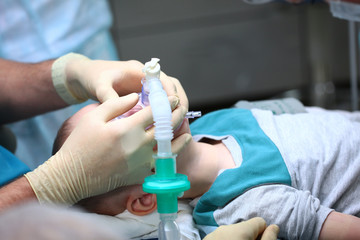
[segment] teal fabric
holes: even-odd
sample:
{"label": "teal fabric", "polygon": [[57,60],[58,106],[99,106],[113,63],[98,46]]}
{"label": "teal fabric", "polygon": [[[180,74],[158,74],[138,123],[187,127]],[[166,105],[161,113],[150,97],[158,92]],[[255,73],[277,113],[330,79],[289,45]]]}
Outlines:
{"label": "teal fabric", "polygon": [[0,146],[0,187],[31,170],[29,168],[29,167],[22,162],[6,149],[4,147]]}
{"label": "teal fabric", "polygon": [[230,135],[234,137],[241,147],[243,160],[241,166],[233,169],[226,170],[218,176],[210,189],[199,200],[194,210],[193,215],[196,223],[200,225],[205,225],[218,226],[213,216],[213,212],[219,207],[223,207],[229,202],[246,191],[253,187],[265,184],[282,184],[291,185],[291,178],[284,161],[278,149],[262,130],[255,119],[250,110],[240,109],[226,109],[213,112],[202,117],[191,124],[190,128],[193,135],[203,134],[207,135],[220,136]]}

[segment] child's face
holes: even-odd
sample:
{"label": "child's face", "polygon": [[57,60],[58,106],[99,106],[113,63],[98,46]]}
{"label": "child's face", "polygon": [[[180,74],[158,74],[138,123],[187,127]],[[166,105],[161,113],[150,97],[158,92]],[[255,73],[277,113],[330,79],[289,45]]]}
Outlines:
{"label": "child's face", "polygon": [[[91,212],[95,212],[101,214],[112,215],[116,215],[123,212],[126,209],[132,213],[138,215],[144,215],[150,213],[156,209],[156,198],[154,194],[150,194],[143,192],[142,185],[136,184],[138,185],[133,185],[119,188],[107,193],[97,196],[81,200],[77,205],[82,207]],[[73,129],[83,116],[94,109],[100,105],[97,103],[86,105],[71,117],[67,123],[70,129]],[[184,133],[190,133],[189,123],[187,119],[185,119],[181,126],[173,133],[175,138],[180,135]],[[185,161],[177,161],[177,165],[182,163]]]}

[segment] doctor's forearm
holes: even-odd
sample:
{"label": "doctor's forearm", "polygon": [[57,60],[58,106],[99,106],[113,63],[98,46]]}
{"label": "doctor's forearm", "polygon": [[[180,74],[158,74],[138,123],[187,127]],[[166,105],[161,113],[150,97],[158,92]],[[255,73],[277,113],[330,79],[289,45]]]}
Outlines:
{"label": "doctor's forearm", "polygon": [[0,60],[0,124],[11,122],[30,117],[35,115],[62,108],[68,105],[58,96],[52,83],[51,70],[53,60],[46,61],[34,64],[27,64],[1,59]]}
{"label": "doctor's forearm", "polygon": [[0,189],[0,212],[13,206],[24,202],[37,200],[36,196],[29,183],[25,177],[22,177],[18,179],[1,188]]}

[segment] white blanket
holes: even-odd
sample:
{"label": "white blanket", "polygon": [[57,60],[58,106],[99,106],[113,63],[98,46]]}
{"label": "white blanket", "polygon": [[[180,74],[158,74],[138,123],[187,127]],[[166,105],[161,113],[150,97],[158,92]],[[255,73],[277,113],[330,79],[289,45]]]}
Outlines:
{"label": "white blanket", "polygon": [[[156,211],[148,215],[142,216],[138,216],[134,215],[127,211],[122,213],[115,216],[115,217],[96,214],[98,218],[102,219],[109,227],[114,228],[121,229],[122,234],[120,235],[125,239],[149,239],[158,237],[158,226],[160,221],[159,219],[159,215]],[[193,208],[189,205],[189,201],[185,200],[179,200],[179,204],[178,217],[176,221],[179,227],[182,239],[183,240],[197,240],[201,239],[198,230],[195,226],[192,216]]]}

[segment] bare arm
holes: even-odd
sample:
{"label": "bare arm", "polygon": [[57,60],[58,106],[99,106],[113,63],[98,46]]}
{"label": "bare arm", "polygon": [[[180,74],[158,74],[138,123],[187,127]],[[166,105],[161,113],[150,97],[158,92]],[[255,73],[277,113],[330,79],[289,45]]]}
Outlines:
{"label": "bare arm", "polygon": [[53,110],[59,109],[68,105],[57,94],[53,85],[51,75],[51,69],[53,60],[46,61],[34,64],[29,64],[0,59],[0,124],[6,123],[22,119]]}
{"label": "bare arm", "polygon": [[0,212],[3,210],[20,203],[33,200],[37,200],[36,196],[31,187],[29,183],[25,177],[22,177],[1,188],[0,189]]}
{"label": "bare arm", "polygon": [[324,223],[320,233],[319,240],[326,239],[335,239],[339,240],[344,239],[348,240],[355,239],[360,239],[360,218],[350,215],[342,213],[337,212],[333,211],[335,212],[331,212]]}

